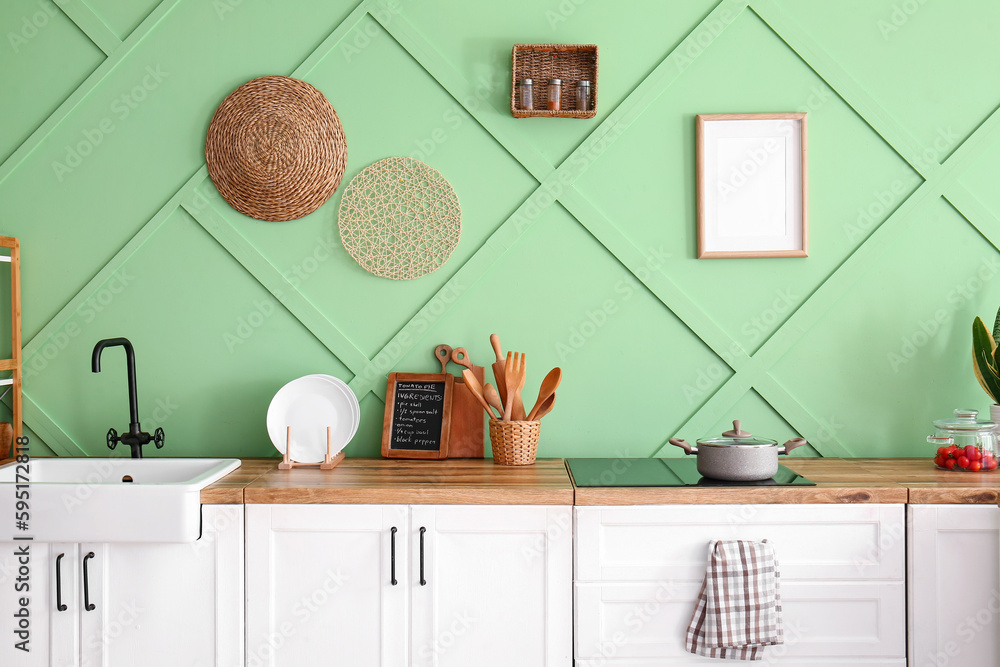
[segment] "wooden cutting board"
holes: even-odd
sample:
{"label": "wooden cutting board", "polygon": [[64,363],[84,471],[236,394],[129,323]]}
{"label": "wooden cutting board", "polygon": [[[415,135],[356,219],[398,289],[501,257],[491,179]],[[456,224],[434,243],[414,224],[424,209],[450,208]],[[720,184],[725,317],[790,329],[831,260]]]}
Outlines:
{"label": "wooden cutting board", "polygon": [[[485,410],[466,385],[460,373],[455,378],[454,385],[448,458],[484,458]],[[485,377],[485,368],[473,364],[471,369],[479,382],[483,384]],[[442,372],[446,372],[447,363],[437,350],[435,356],[442,364]],[[438,351],[447,347],[449,359],[451,347],[446,346],[438,346]]]}

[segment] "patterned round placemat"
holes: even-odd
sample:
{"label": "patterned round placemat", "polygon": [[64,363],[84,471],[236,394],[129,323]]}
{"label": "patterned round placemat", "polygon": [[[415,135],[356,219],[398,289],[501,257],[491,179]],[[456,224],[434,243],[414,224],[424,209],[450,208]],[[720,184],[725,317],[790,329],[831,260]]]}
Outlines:
{"label": "patterned round placemat", "polygon": [[351,180],[343,195],[339,210],[340,235],[345,249],[366,270],[378,276],[398,280],[414,279],[437,270],[446,262],[459,242],[461,231],[461,209],[455,190],[438,171],[415,159],[404,157],[389,157],[367,167]]}
{"label": "patterned round placemat", "polygon": [[336,190],[342,180],[347,158],[346,138],[339,117],[321,92],[306,82],[283,76],[265,76],[250,81],[239,87],[224,100],[215,113],[208,129],[205,152],[210,176],[223,198],[235,209],[253,218],[270,221],[284,221],[298,219],[318,209]]}

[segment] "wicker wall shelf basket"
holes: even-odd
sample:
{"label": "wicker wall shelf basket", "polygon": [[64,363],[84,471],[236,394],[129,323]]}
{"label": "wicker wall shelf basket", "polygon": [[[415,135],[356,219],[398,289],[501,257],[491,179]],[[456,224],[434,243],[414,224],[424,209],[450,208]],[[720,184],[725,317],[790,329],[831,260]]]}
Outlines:
{"label": "wicker wall shelf basket", "polygon": [[[533,45],[515,44],[512,51],[511,113],[516,118],[538,117],[595,118],[598,100],[598,45],[537,44]],[[585,111],[576,111],[576,87],[579,80],[591,80],[592,98],[592,109]],[[534,80],[533,90],[534,110],[519,109],[518,82],[525,78],[530,78]],[[549,78],[560,78],[562,82],[559,111],[547,110]]]}

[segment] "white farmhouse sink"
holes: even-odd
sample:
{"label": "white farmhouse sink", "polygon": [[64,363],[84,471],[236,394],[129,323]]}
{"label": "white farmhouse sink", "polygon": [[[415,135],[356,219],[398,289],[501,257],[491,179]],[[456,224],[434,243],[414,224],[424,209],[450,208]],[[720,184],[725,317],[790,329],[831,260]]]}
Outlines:
{"label": "white farmhouse sink", "polygon": [[[48,458],[32,459],[29,465],[27,487],[20,487],[25,481],[16,477],[18,473],[24,474],[24,467],[12,462],[0,467],[0,541],[8,541],[14,536],[32,536],[35,542],[190,542],[199,539],[201,527],[200,491],[239,467],[241,460],[199,458],[181,459],[159,458],[132,459],[120,458]],[[23,493],[24,488],[28,490],[28,529],[20,531],[17,526],[17,492]]]}

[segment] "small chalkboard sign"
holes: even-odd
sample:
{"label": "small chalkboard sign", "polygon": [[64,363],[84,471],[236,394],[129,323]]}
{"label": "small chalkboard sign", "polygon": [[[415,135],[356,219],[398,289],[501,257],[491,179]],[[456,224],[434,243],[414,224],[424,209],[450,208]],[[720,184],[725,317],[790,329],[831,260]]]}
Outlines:
{"label": "small chalkboard sign", "polygon": [[448,455],[454,376],[447,373],[390,373],[388,381],[382,439],[382,456],[388,458],[427,459],[445,459]]}

